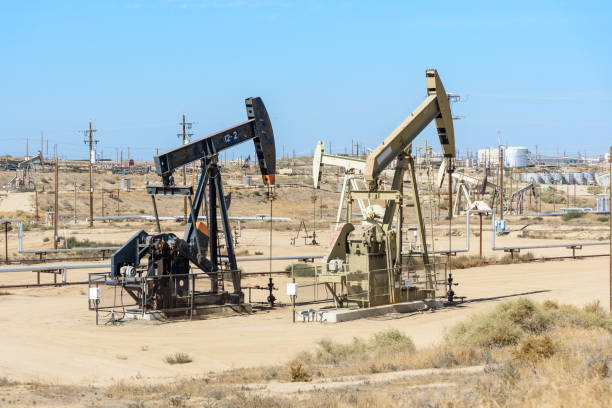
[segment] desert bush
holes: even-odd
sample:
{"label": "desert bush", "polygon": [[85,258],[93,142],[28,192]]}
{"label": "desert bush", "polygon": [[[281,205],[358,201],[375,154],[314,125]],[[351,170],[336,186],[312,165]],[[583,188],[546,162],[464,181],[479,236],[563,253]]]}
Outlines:
{"label": "desert bush", "polygon": [[541,336],[524,338],[518,345],[517,348],[513,353],[515,359],[521,362],[530,362],[534,363],[540,360],[552,357],[555,352],[555,346],[552,339],[549,335],[545,335]]}
{"label": "desert bush", "polygon": [[465,269],[480,266],[487,262],[485,258],[481,258],[477,255],[464,255],[451,258],[451,263],[453,268],[458,269]]}
{"label": "desert bush", "polygon": [[[101,242],[91,241],[88,239],[84,239],[80,240],[76,237],[72,236],[66,239],[65,244],[68,248],[91,247],[99,247],[114,246],[118,246],[117,244],[108,242]],[[59,237],[62,239],[64,237]]]}
{"label": "desert bush", "polygon": [[12,293],[5,290],[0,290],[0,296],[7,296],[12,294]]}
{"label": "desert bush", "polygon": [[411,353],[417,350],[412,339],[396,329],[390,329],[385,331],[374,334],[369,343],[369,345],[377,350],[390,351],[398,351]]}
{"label": "desert bush", "polygon": [[314,277],[315,275],[315,268],[312,266],[307,265],[303,263],[294,263],[296,264],[286,266],[284,270],[290,274],[291,273],[292,265],[293,267],[293,272],[295,277]]}
{"label": "desert bush", "polygon": [[580,211],[569,211],[562,216],[563,221],[569,221],[573,219],[580,218],[584,216],[584,213]]}
{"label": "desert bush", "polygon": [[176,353],[166,356],[164,360],[167,363],[171,365],[178,364],[184,364],[191,363],[193,360],[188,354],[180,352],[176,352]]}
{"label": "desert bush", "polygon": [[306,370],[301,362],[295,360],[290,363],[289,368],[289,377],[292,382],[307,382],[311,380],[311,377]]}
{"label": "desert bush", "polygon": [[459,323],[450,330],[445,339],[447,345],[456,345],[486,347],[500,347],[517,344],[528,335],[538,335],[557,327],[596,328],[600,328],[612,333],[612,317],[596,304],[586,306],[583,310],[567,305],[560,306],[553,302],[540,305],[526,298],[520,298],[515,301],[501,303],[493,311],[472,317],[469,321]]}
{"label": "desert bush", "polygon": [[595,219],[599,222],[607,222],[609,221],[609,217],[607,216],[600,216]]}
{"label": "desert bush", "polygon": [[557,191],[553,191],[553,188],[546,190],[542,190],[540,194],[541,201],[548,204],[565,204],[567,201],[565,194],[561,192]]}

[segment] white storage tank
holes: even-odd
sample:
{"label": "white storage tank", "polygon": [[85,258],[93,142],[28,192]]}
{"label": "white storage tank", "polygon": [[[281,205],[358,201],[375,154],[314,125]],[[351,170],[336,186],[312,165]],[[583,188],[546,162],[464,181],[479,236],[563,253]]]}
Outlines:
{"label": "white storage tank", "polygon": [[499,162],[499,152],[498,148],[487,148],[483,149],[479,149],[477,153],[478,157],[478,164],[482,166],[488,163],[490,165],[497,165]]}
{"label": "white storage tank", "polygon": [[511,167],[527,167],[529,164],[529,150],[524,147],[518,147],[510,146],[505,149],[504,156],[505,165]]}

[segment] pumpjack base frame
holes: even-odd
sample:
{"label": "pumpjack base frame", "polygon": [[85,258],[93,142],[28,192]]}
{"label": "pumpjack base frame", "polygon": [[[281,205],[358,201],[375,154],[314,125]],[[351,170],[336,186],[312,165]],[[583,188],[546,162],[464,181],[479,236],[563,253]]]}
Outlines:
{"label": "pumpjack base frame", "polygon": [[194,309],[192,314],[188,311],[181,310],[171,313],[166,313],[159,311],[155,311],[145,310],[144,312],[140,309],[126,309],[124,318],[130,320],[157,321],[174,320],[172,319],[180,320],[192,318],[199,319],[226,317],[247,314],[252,314],[252,305],[244,303],[242,304],[230,304],[212,305],[200,306]]}

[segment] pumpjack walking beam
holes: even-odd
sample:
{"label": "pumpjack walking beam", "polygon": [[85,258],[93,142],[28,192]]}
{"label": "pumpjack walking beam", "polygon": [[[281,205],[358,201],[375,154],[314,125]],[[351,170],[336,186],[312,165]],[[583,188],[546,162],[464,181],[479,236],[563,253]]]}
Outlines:
{"label": "pumpjack walking beam", "polygon": [[[276,158],[274,136],[269,116],[261,98],[256,98],[249,98],[245,101],[247,112],[248,120],[236,126],[218,132],[209,136],[171,150],[154,158],[156,173],[162,177],[164,186],[169,186],[175,184],[172,175],[173,171],[196,160],[202,160],[205,166],[214,163],[219,152],[253,139],[258,161],[264,184],[273,186],[275,182]],[[199,213],[207,178],[203,176],[200,180],[194,199],[194,213]],[[184,240],[190,240],[193,235],[194,227],[189,220],[186,230]]]}
{"label": "pumpjack walking beam", "polygon": [[[336,222],[339,223],[341,219],[347,192],[353,190],[359,190],[357,181],[363,179],[362,173],[365,168],[365,160],[356,158],[327,154],[325,152],[324,142],[318,140],[313,157],[313,185],[315,189],[320,189],[322,174],[324,165],[335,166],[344,168],[344,175],[340,200],[337,212]],[[366,211],[366,204],[361,200],[357,200],[362,214],[363,218],[367,218]],[[371,205],[368,201],[367,206]]]}
{"label": "pumpjack walking beam", "polygon": [[[435,121],[437,131],[447,165],[455,156],[455,148],[454,131],[448,95],[436,70],[428,69],[426,73],[427,98],[373,151],[367,156],[364,175],[370,191],[377,191],[379,186],[378,178],[383,171],[394,159],[398,159],[398,164],[392,187],[393,190],[399,190],[403,179],[405,160],[411,175],[415,200],[415,206],[420,210],[420,203],[418,199],[418,188],[414,174],[414,163],[410,155],[411,145],[413,141],[430,122]],[[390,200],[387,204],[382,227],[386,230],[390,230],[396,204],[394,200]],[[421,211],[416,212],[419,219],[419,231],[423,246],[424,259],[428,260],[424,226]],[[400,226],[399,235],[401,235],[401,218],[398,223]]]}
{"label": "pumpjack walking beam", "polygon": [[426,73],[427,98],[373,151],[367,156],[364,175],[371,191],[376,189],[378,176],[403,150],[407,148],[429,123],[435,120],[436,127],[443,152],[445,158],[455,158],[455,147],[453,126],[449,100],[446,92],[436,70],[428,69]]}

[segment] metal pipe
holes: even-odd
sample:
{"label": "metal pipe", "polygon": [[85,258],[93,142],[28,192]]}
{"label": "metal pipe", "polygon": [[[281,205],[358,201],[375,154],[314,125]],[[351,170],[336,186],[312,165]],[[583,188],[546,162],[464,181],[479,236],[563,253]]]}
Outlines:
{"label": "metal pipe", "polygon": [[115,250],[120,248],[120,246],[109,246],[107,247],[88,247],[70,248],[48,249],[40,249],[28,250],[18,251],[21,253],[43,253],[41,252],[50,253],[73,252],[99,251],[106,251]]}
{"label": "metal pipe", "polygon": [[[9,272],[26,272],[50,270],[79,269],[98,269],[111,268],[109,263],[104,264],[78,264],[56,265],[34,266],[12,267],[0,268],[0,273]],[[299,256],[283,256],[263,257],[236,257],[236,261],[257,261],[282,260],[309,259],[320,259],[324,257],[323,255],[301,255]],[[148,264],[143,262],[139,266],[145,266]],[[228,259],[225,257],[219,257],[222,259]]]}
{"label": "metal pipe", "polygon": [[[7,219],[0,219],[0,222],[14,222],[18,223],[18,253],[43,253],[78,252],[113,250],[120,248],[120,246],[96,247],[70,248],[48,249],[41,249],[23,250],[23,220],[21,219],[5,218]],[[126,216],[116,216],[94,217],[94,220],[132,219],[140,219],[155,220],[155,216],[145,215],[128,215]],[[237,220],[239,231],[241,231],[241,221],[253,220],[254,221],[260,220],[267,221],[271,219],[267,216],[237,217],[236,216],[232,217],[230,215],[229,220]],[[279,221],[290,221],[292,218],[282,217],[273,217],[272,220]],[[162,220],[176,220],[183,217],[179,216],[177,217],[158,217]],[[206,219],[206,216],[199,216],[198,219]],[[85,219],[89,223],[89,217]]]}
{"label": "metal pipe", "polygon": [[460,249],[454,250],[450,248],[445,250],[446,249],[440,249],[432,251],[432,253],[439,253],[443,254],[454,253],[460,253],[469,252],[470,248],[470,241],[469,237],[470,229],[470,215],[475,214],[488,213],[488,211],[482,210],[466,210],[466,220],[465,237],[466,245],[465,249]]}
{"label": "metal pipe", "polygon": [[565,248],[575,246],[586,246],[609,245],[611,241],[580,242],[578,242],[555,244],[541,244],[537,245],[517,246],[513,246],[495,247],[495,214],[496,213],[492,212],[491,223],[491,248],[493,251],[506,250],[536,249],[549,248],[559,248],[563,247]]}
{"label": "metal pipe", "polygon": [[[260,216],[231,216],[227,217],[231,220],[252,221],[267,221],[271,220],[278,221],[291,221],[292,219],[288,217],[270,217],[266,215],[262,215]],[[155,216],[149,215],[144,215],[139,214],[139,215],[108,216],[102,217],[93,217],[94,221],[97,220],[119,220],[134,219],[155,220]],[[182,220],[184,216],[159,216],[159,220],[166,220],[175,221]],[[208,218],[205,216],[198,216],[198,220],[205,220]],[[90,217],[86,218],[86,222],[89,222],[89,218]],[[217,218],[220,219],[219,215]]]}

